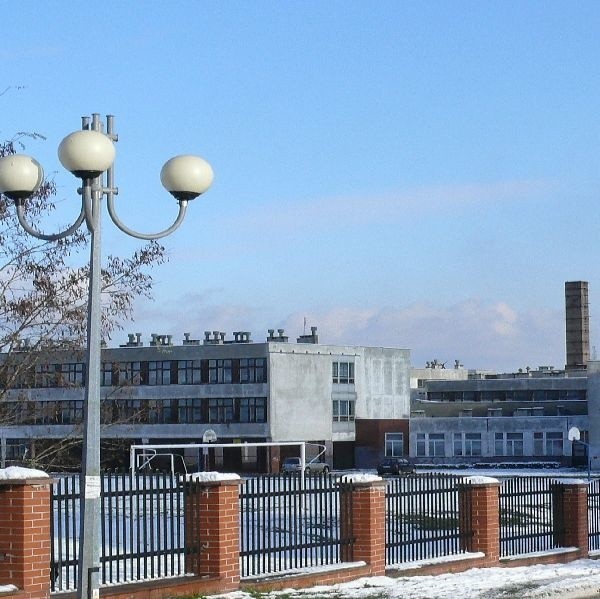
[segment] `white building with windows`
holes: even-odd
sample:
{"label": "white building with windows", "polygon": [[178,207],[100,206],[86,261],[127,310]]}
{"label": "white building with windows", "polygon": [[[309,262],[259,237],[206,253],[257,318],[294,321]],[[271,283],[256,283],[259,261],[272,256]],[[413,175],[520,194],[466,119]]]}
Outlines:
{"label": "white building with windows", "polygon": [[[187,333],[179,345],[168,335],[154,335],[146,346],[139,335],[129,335],[129,341],[120,347],[102,350],[101,432],[106,456],[127,456],[130,444],[198,443],[208,429],[215,432],[219,443],[230,443],[233,447],[215,450],[210,454],[215,466],[227,470],[276,471],[289,448],[239,448],[245,442],[274,442],[307,441],[326,448],[323,458],[335,469],[375,464],[386,451],[408,453],[408,421],[410,409],[409,350],[403,349],[319,344],[315,327],[309,335],[301,335],[294,344],[280,331],[270,330],[265,342],[253,342],[248,332],[235,332],[230,340],[222,332],[206,332],[203,340],[193,340]],[[38,454],[55,440],[81,437],[85,366],[82,353],[56,353],[36,358],[35,367],[25,370],[12,385],[0,407],[0,451],[2,464]]]}

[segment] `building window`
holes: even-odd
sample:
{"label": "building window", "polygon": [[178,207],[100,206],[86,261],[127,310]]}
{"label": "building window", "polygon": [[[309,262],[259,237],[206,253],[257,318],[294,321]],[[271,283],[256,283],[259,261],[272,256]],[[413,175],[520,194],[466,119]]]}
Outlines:
{"label": "building window", "polygon": [[35,386],[41,388],[46,388],[55,387],[57,383],[56,364],[37,364],[35,368]]}
{"label": "building window", "polygon": [[83,420],[83,401],[79,400],[71,400],[67,401],[58,402],[57,417],[58,415],[59,424],[80,424]]}
{"label": "building window", "polygon": [[523,433],[505,433],[497,432],[495,435],[495,456],[523,456]]}
{"label": "building window", "polygon": [[6,460],[23,460],[26,458],[29,448],[29,441],[26,439],[6,439]]}
{"label": "building window", "polygon": [[240,359],[239,364],[239,369],[240,383],[262,383],[266,382],[266,358],[247,358],[245,359]]}
{"label": "building window", "polygon": [[59,386],[84,386],[84,363],[64,363],[59,365],[57,369],[58,373],[58,382]]}
{"label": "building window", "polygon": [[482,450],[481,433],[454,433],[454,456],[482,456]]}
{"label": "building window", "polygon": [[112,362],[102,362],[101,367],[101,386],[113,386],[113,372],[114,368]]}
{"label": "building window", "polygon": [[267,411],[266,398],[241,398],[239,401],[239,421],[245,423],[262,423],[267,421]]}
{"label": "building window", "polygon": [[332,380],[334,384],[354,384],[354,362],[332,362]]}
{"label": "building window", "polygon": [[208,407],[209,423],[229,423],[234,421],[234,401],[230,398],[211,398],[208,402]]}
{"label": "building window", "polygon": [[534,455],[541,456],[563,456],[563,436],[562,432],[534,432]]}
{"label": "building window", "polygon": [[385,433],[385,457],[398,457],[402,456],[404,452],[404,448],[403,433]]}
{"label": "building window", "polygon": [[193,424],[206,422],[203,417],[202,402],[201,398],[189,398],[187,399],[181,399],[177,400],[177,422],[181,424]]}
{"label": "building window", "polygon": [[232,359],[224,359],[222,360],[209,360],[209,383],[213,384],[218,383],[232,383]]}
{"label": "building window", "polygon": [[118,386],[125,385],[141,385],[141,363],[139,362],[123,362],[116,364],[116,376]]}
{"label": "building window", "polygon": [[429,435],[428,444],[429,456],[438,457],[445,457],[444,433],[430,433]]}
{"label": "building window", "polygon": [[418,457],[422,457],[426,456],[426,435],[422,433],[417,433],[416,438],[416,454]]}
{"label": "building window", "polygon": [[355,400],[350,398],[340,399],[337,398],[333,400],[333,421],[341,422],[354,421],[355,417]]}
{"label": "building window", "polygon": [[445,441],[443,433],[418,433],[416,437],[416,455],[420,457],[430,456],[431,457],[445,457]]}
{"label": "building window", "polygon": [[171,361],[148,361],[148,385],[169,385],[171,381]]}
{"label": "building window", "polygon": [[178,372],[177,384],[201,384],[201,360],[180,360],[177,364]]}

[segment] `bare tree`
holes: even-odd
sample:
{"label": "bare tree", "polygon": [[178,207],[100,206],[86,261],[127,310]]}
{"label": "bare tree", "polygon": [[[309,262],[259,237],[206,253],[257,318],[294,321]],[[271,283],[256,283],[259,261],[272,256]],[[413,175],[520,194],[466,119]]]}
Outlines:
{"label": "bare tree", "polygon": [[[19,225],[12,201],[0,193],[0,425],[19,424],[23,417],[23,400],[13,401],[19,395],[15,389],[37,386],[39,377],[47,374],[39,371],[39,365],[48,362],[48,358],[58,352],[82,356],[85,343],[87,310],[88,264],[87,232],[82,228],[67,238],[51,242],[41,241],[27,234]],[[131,317],[134,299],[141,297],[151,298],[152,286],[151,268],[165,261],[164,247],[156,242],[149,242],[127,257],[109,256],[102,271],[102,334],[105,341]],[[54,212],[56,207],[56,188],[53,181],[47,179],[26,205],[27,220],[42,230],[45,217]],[[13,139],[0,143],[0,156],[13,155],[27,137],[40,138],[38,134],[17,134]],[[66,387],[73,382],[65,381]]]}

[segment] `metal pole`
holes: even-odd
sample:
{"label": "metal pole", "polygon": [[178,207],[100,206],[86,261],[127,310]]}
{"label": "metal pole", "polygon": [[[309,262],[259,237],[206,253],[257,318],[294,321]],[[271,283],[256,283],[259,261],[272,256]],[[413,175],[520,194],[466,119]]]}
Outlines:
{"label": "metal pole", "polygon": [[[213,177],[209,166],[205,181],[205,190],[193,183],[192,189],[179,190],[178,183],[174,184],[177,190],[168,189],[179,203],[179,213],[171,226],[157,233],[139,233],[125,226],[117,216],[113,200],[118,191],[114,184],[114,172],[111,165],[106,172],[106,186],[103,174],[93,179],[85,178],[85,173],[96,174],[98,170],[71,171],[77,176],[84,172],[82,184],[82,209],[74,224],[60,233],[47,235],[28,224],[22,199],[16,202],[18,221],[25,231],[34,237],[48,241],[63,239],[77,230],[85,219],[91,237],[88,288],[86,367],[83,425],[82,470],[80,479],[79,566],[77,581],[77,599],[99,599],[101,491],[100,460],[100,428],[101,320],[101,201],[106,194],[109,214],[115,225],[128,235],[141,239],[157,239],[167,236],[178,228],[185,215],[189,199],[197,196],[208,188]],[[104,132],[99,113],[82,119],[82,129]],[[107,136],[114,142],[119,138],[113,131],[114,117],[107,115]],[[176,157],[172,160],[199,161],[203,169],[207,165],[199,157]],[[0,459],[4,447],[0,440]]]}
{"label": "metal pole", "polygon": [[[99,599],[100,539],[101,488],[100,467],[100,383],[101,359],[101,204],[102,191],[92,188],[101,186],[102,176],[93,181],[89,180],[84,182],[83,194],[91,194],[92,217],[87,220],[91,236],[90,251],[87,331],[86,390],[84,402],[83,459],[81,481],[79,568],[77,591],[77,599]],[[97,131],[100,127],[97,115],[94,115],[92,127]]]}

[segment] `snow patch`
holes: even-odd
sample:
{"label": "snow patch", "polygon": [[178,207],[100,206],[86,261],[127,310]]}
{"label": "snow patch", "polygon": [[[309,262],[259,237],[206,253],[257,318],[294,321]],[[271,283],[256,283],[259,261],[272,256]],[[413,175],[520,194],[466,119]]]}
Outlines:
{"label": "snow patch", "polygon": [[0,585],[0,594],[7,593],[12,593],[18,590],[18,589],[19,588],[14,585],[11,584],[7,585]]}
{"label": "snow patch", "polygon": [[15,466],[11,466],[4,469],[0,469],[0,480],[18,480],[38,478],[49,478],[49,476],[46,472],[39,470],[26,468]]}
{"label": "snow patch", "polygon": [[189,474],[189,479],[194,481],[205,482],[225,481],[234,480],[240,480],[240,475],[233,473],[207,472],[198,472]]}
{"label": "snow patch", "polygon": [[484,552],[473,552],[471,553],[467,553],[445,556],[423,560],[419,560],[408,562],[403,562],[396,564],[392,564],[388,567],[396,571],[419,569],[428,566],[452,562],[474,559],[486,557]]}
{"label": "snow patch", "polygon": [[554,555],[569,553],[574,553],[580,550],[576,547],[560,547],[542,551],[520,554],[512,556],[508,556],[502,557],[500,561],[503,562],[518,561],[522,559],[539,558],[546,556],[556,554]]}
{"label": "snow patch", "polygon": [[341,477],[341,482],[363,483],[374,482],[384,480],[380,476],[372,474],[366,474],[359,473],[355,474],[345,475]]}
{"label": "snow patch", "polygon": [[343,562],[336,564],[332,564],[317,566],[312,566],[301,568],[296,568],[280,571],[276,573],[266,573],[248,577],[252,580],[271,580],[284,578],[295,575],[302,575],[321,574],[336,571],[362,567],[366,566],[366,562],[362,561],[358,561],[356,562]]}
{"label": "snow patch", "polygon": [[470,476],[466,478],[466,484],[479,484],[477,485],[490,484],[499,483],[499,480],[495,478],[486,476]]}

